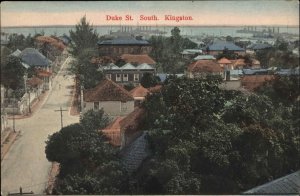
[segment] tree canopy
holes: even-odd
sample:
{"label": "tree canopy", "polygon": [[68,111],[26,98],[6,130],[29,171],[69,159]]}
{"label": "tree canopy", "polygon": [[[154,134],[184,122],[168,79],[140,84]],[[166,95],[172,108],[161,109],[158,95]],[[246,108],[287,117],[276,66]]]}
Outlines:
{"label": "tree canopy", "polygon": [[24,79],[23,77],[25,72],[25,68],[23,67],[19,58],[14,56],[7,56],[5,62],[2,64],[1,62],[1,84],[3,84],[5,88],[9,89],[10,88],[14,90],[20,89],[24,87]]}
{"label": "tree canopy", "polygon": [[191,41],[187,38],[183,38],[180,34],[180,30],[177,26],[171,30],[171,36],[169,37],[157,36],[152,36],[149,41],[151,45],[153,48],[150,54],[156,61],[159,66],[160,71],[171,73],[181,73],[185,70],[184,69],[185,64],[187,64],[186,60],[182,58],[181,52],[185,49],[192,49],[197,47],[197,44]]}
{"label": "tree canopy", "polygon": [[107,117],[103,114],[103,110],[98,112],[88,112],[81,117],[80,124],[74,124],[64,127],[59,131],[49,136],[47,141],[45,150],[46,156],[49,161],[55,161],[60,163],[60,172],[55,183],[54,192],[56,194],[118,194],[126,192],[128,190],[127,181],[127,175],[122,165],[118,156],[118,149],[110,145],[104,135],[98,131],[98,128],[103,128],[107,123]]}
{"label": "tree canopy", "polygon": [[264,95],[246,94],[233,91],[223,91],[218,88],[219,80],[215,78],[201,79],[171,78],[164,86],[161,93],[150,96],[144,104],[148,112],[148,121],[146,129],[149,130],[149,141],[153,154],[145,163],[137,176],[141,185],[139,194],[181,194],[185,193],[192,194],[226,194],[238,193],[264,183],[271,179],[279,177],[289,173],[293,170],[297,170],[300,166],[295,160],[291,160],[291,156],[296,159],[300,159],[299,150],[295,147],[300,140],[295,131],[300,119],[294,114],[298,110],[294,103],[290,111],[285,107],[274,106],[272,98]]}

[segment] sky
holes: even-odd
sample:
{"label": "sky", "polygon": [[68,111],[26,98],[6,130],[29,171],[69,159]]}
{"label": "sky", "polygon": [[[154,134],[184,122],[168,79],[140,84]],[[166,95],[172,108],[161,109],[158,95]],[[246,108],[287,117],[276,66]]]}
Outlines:
{"label": "sky", "polygon": [[[226,1],[213,1],[105,1],[76,1],[72,2],[64,1],[43,1],[35,2],[21,1],[17,2],[9,1],[1,2],[1,27],[12,26],[35,26],[58,25],[73,25],[77,24],[82,16],[86,15],[88,21],[94,25],[299,25],[299,2],[296,0],[260,0]],[[165,15],[182,16],[190,16],[193,20],[175,21],[165,20]],[[140,20],[140,15],[149,16],[155,15],[158,20]],[[122,21],[108,20],[107,16],[117,16],[122,17]],[[125,15],[131,15],[132,21],[125,21]]]}

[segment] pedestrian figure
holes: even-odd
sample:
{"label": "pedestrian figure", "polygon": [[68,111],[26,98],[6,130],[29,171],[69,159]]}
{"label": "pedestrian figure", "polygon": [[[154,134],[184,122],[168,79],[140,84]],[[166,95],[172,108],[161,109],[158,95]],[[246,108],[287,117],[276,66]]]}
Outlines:
{"label": "pedestrian figure", "polygon": [[61,84],[59,82],[59,90],[61,88]]}

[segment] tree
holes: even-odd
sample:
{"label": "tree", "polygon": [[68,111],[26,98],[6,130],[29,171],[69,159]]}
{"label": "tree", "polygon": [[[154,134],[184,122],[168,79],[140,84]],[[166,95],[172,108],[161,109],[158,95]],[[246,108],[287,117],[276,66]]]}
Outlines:
{"label": "tree", "polygon": [[83,127],[84,129],[89,130],[97,130],[105,128],[109,122],[109,117],[104,113],[103,109],[97,111],[91,110],[87,111],[87,112],[80,116],[80,123]]}
{"label": "tree", "polygon": [[70,51],[73,56],[77,57],[79,56],[81,51],[88,48],[94,48],[96,49],[98,39],[98,35],[92,26],[91,26],[88,21],[87,23],[86,16],[85,16],[81,18],[79,23],[75,26],[75,31],[71,30],[70,33],[70,37],[72,41],[70,45],[71,51]]}
{"label": "tree", "polygon": [[113,148],[106,140],[104,136],[98,131],[85,129],[81,124],[74,124],[63,128],[59,131],[48,137],[45,150],[46,156],[49,161],[55,161],[60,163],[60,172],[55,184],[55,192],[59,194],[119,194],[126,189],[127,185],[126,186],[127,178],[126,173],[117,155],[117,149]]}
{"label": "tree", "polygon": [[279,177],[299,168],[299,162],[291,159],[292,154],[299,160],[299,151],[296,147],[300,140],[296,134],[299,123],[299,118],[296,114],[299,110],[296,103],[288,108],[281,105],[274,107],[273,102],[269,97],[255,94],[247,95],[240,93],[224,91],[220,90],[218,86],[220,80],[216,78],[195,79],[178,78],[174,77],[165,82],[160,94],[151,95],[144,103],[148,116],[147,128],[149,135],[149,140],[152,156],[143,165],[138,175],[141,188],[143,194],[179,194],[186,192],[193,194],[206,193],[204,194],[237,193],[246,190],[259,184],[263,184],[271,179]]}
{"label": "tree", "polygon": [[5,63],[3,64],[1,64],[1,82],[7,90],[8,89],[10,88],[14,90],[20,89],[24,87],[24,79],[23,77],[25,72],[25,68],[23,67],[19,58],[14,56],[8,56]]}
{"label": "tree", "polygon": [[154,76],[150,73],[147,73],[143,74],[143,75],[141,79],[141,85],[145,88],[147,88],[152,87],[157,85],[159,81],[158,82],[158,78]]}

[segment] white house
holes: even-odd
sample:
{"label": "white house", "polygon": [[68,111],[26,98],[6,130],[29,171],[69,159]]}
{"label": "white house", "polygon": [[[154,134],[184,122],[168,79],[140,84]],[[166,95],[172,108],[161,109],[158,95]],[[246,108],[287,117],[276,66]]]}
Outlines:
{"label": "white house", "polygon": [[96,87],[89,89],[83,90],[82,94],[81,105],[83,114],[87,111],[92,109],[95,110],[103,109],[105,113],[112,117],[124,116],[130,113],[134,110],[134,99],[128,91],[111,80],[103,79]]}

